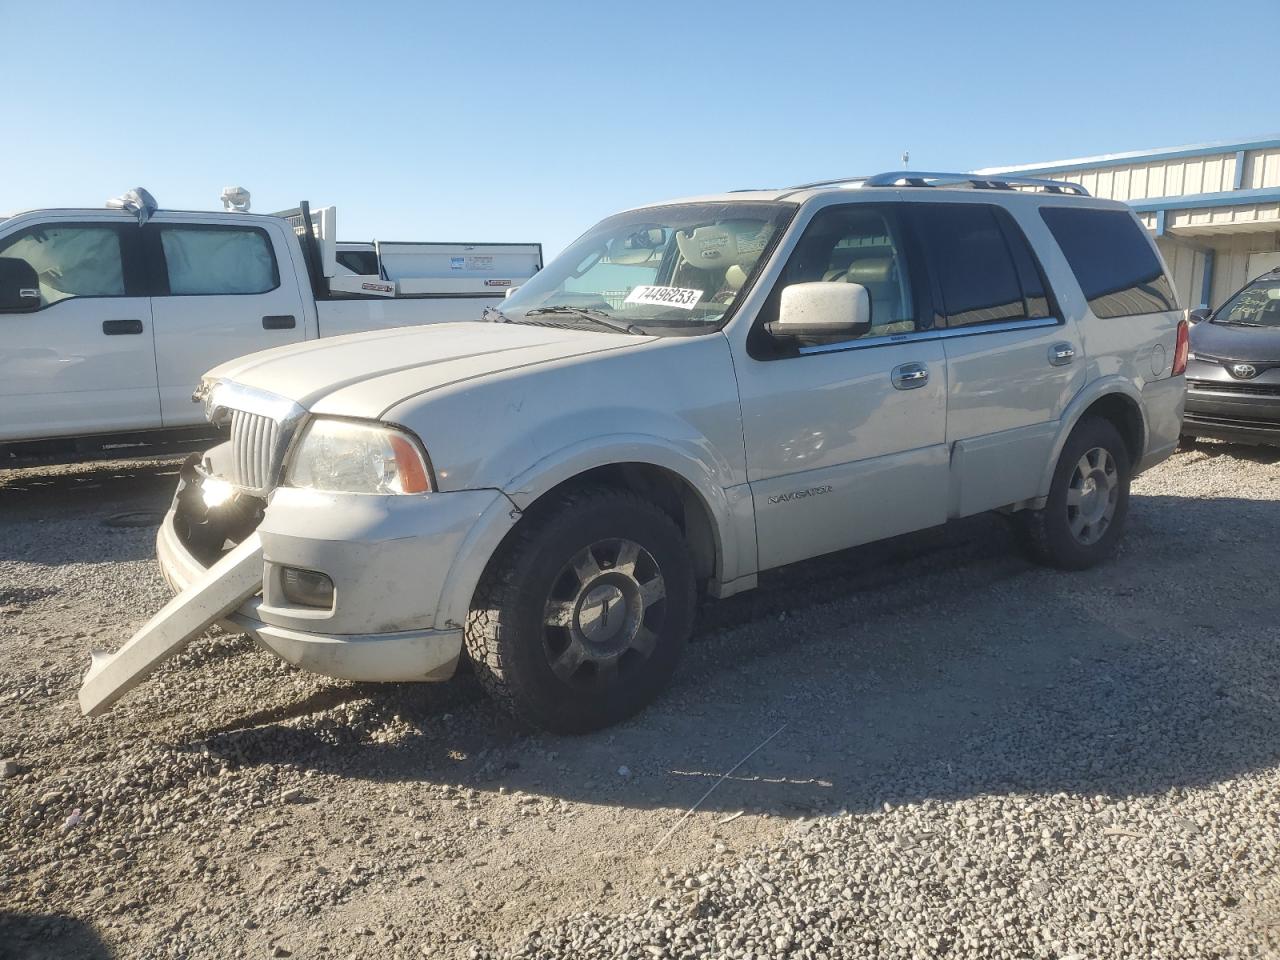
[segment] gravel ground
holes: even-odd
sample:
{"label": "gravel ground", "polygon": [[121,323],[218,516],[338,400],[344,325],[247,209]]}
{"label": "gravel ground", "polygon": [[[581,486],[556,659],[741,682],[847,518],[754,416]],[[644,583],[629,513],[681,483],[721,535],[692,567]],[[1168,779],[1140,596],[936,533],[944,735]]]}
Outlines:
{"label": "gravel ground", "polygon": [[[1137,481],[1128,540],[1115,562],[1071,576],[1029,565],[1000,518],[988,517],[776,571],[754,592],[707,608],[672,691],[637,719],[596,736],[534,737],[499,714],[466,676],[442,686],[344,684],[299,673],[234,636],[203,637],[98,722],[82,719],[73,698],[90,646],[115,648],[167,598],[153,561],[153,529],[176,481],[173,462],[119,463],[0,472],[0,890],[0,956],[7,957],[957,957],[1280,957],[1280,593],[1275,576],[1280,527],[1280,455],[1207,443]],[[679,818],[719,777],[781,726],[782,731],[713,792],[686,822]]]}

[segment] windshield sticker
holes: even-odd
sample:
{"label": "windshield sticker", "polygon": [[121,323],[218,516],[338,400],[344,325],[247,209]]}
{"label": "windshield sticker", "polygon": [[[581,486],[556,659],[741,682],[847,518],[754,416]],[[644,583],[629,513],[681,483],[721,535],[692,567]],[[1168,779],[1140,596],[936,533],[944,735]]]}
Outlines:
{"label": "windshield sticker", "polygon": [[697,304],[703,294],[701,290],[661,286],[636,286],[623,301],[628,304],[645,304],[675,307],[691,311]]}

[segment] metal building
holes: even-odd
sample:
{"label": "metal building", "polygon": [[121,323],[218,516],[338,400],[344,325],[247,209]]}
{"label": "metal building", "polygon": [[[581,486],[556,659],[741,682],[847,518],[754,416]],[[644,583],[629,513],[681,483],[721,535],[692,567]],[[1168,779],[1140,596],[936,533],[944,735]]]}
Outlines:
{"label": "metal building", "polygon": [[1280,265],[1280,137],[1253,141],[1208,143],[1148,151],[1128,152],[1054,162],[988,168],[977,172],[982,174],[1015,173],[1081,183],[1092,195],[1128,201],[1152,233],[1172,273],[1181,302],[1187,307],[1218,306],[1247,280]]}

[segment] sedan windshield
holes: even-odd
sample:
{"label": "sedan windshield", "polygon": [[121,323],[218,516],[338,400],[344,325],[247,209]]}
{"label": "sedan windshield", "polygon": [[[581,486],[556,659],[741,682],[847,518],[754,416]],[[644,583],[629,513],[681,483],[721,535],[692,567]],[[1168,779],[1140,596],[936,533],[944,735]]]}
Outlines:
{"label": "sedan windshield", "polygon": [[1280,276],[1267,276],[1259,279],[1243,289],[1215,313],[1213,322],[1231,325],[1268,327],[1280,327]]}
{"label": "sedan windshield", "polygon": [[490,318],[510,322],[579,327],[632,334],[687,335],[718,330],[745,291],[757,265],[796,210],[793,204],[749,202],[709,202],[658,206],[615,215],[592,228],[490,313]]}

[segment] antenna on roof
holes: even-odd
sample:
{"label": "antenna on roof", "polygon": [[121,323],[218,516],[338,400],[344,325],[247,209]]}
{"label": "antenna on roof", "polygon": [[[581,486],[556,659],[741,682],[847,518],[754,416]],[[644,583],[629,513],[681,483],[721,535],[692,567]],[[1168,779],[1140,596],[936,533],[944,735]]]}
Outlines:
{"label": "antenna on roof", "polygon": [[909,169],[909,160],[910,156],[909,151],[904,150],[901,156],[901,168],[905,170],[905,169]]}

